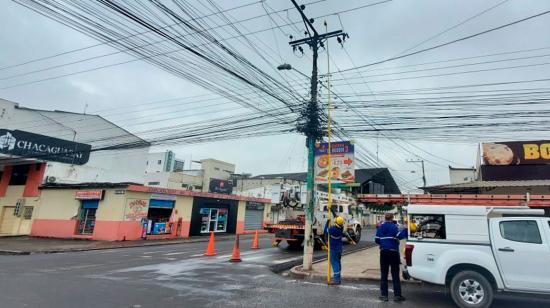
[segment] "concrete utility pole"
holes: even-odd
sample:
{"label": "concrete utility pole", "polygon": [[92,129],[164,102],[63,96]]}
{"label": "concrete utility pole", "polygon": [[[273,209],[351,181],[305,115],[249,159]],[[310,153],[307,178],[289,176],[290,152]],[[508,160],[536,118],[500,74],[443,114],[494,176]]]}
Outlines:
{"label": "concrete utility pole", "polygon": [[[297,130],[307,136],[306,143],[308,150],[307,194],[307,204],[305,207],[305,226],[304,243],[303,270],[312,270],[312,265],[314,241],[312,231],[312,224],[314,216],[314,146],[316,141],[322,140],[323,134],[323,128],[321,122],[318,101],[317,103],[318,91],[318,68],[317,64],[318,56],[318,48],[324,46],[323,41],[331,37],[341,36],[338,41],[344,41],[347,35],[340,30],[321,34],[319,34],[313,25],[314,20],[307,18],[303,11],[306,7],[303,5],[299,6],[295,0],[291,0],[297,10],[300,14],[306,26],[306,38],[292,41],[288,44],[303,53],[301,45],[306,44],[312,49],[313,55],[312,75],[310,80],[311,84],[310,99],[301,113],[301,118],[298,122]],[[277,68],[283,70],[289,70],[293,68],[288,64],[283,64]]]}
{"label": "concrete utility pole", "polygon": [[412,163],[421,163],[422,169],[422,173],[423,187],[426,187],[427,183],[426,182],[425,169],[424,164],[424,160],[420,159],[414,159],[416,160],[410,159],[408,159],[407,162]]}

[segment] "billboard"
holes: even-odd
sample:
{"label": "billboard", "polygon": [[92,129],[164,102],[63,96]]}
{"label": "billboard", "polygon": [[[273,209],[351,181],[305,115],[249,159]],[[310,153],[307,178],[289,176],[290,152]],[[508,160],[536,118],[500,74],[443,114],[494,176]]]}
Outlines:
{"label": "billboard", "polygon": [[316,184],[323,184],[328,183],[329,175],[331,178],[331,183],[352,183],[355,181],[354,162],[354,145],[348,141],[344,141],[340,142],[331,142],[331,170],[329,170],[328,147],[329,143],[317,143],[314,150],[315,158],[315,162],[314,179]]}
{"label": "billboard", "polygon": [[215,193],[226,194],[232,194],[233,187],[233,183],[232,181],[216,179],[211,179],[209,185],[209,192]]}
{"label": "billboard", "polygon": [[87,163],[89,159],[91,149],[91,145],[51,137],[18,130],[12,130],[0,129],[0,153],[28,158],[33,158],[70,164],[83,165]]}
{"label": "billboard", "polygon": [[482,159],[484,165],[495,166],[526,165],[543,165],[550,164],[550,141],[516,141],[512,142],[482,143],[481,146]]}

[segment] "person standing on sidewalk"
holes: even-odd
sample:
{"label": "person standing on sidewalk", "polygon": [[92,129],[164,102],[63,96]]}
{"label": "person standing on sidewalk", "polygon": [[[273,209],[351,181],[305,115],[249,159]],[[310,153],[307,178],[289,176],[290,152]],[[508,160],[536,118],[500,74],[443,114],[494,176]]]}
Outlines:
{"label": "person standing on sidewalk", "polygon": [[343,244],[342,240],[343,232],[343,227],[344,221],[342,217],[338,216],[334,219],[334,224],[328,228],[329,243],[330,253],[330,262],[333,274],[332,279],[329,283],[329,285],[341,285],[341,257]]}
{"label": "person standing on sidewalk", "polygon": [[341,216],[337,216],[334,221],[334,226],[328,227],[329,223],[327,220],[327,226],[325,227],[328,232],[329,239],[330,253],[330,262],[333,274],[332,279],[329,283],[329,285],[341,285],[341,259],[343,247],[343,236],[346,236],[354,246],[356,244],[349,236],[345,230],[344,232],[344,220]]}
{"label": "person standing on sidewalk", "polygon": [[381,274],[380,289],[381,293],[380,300],[384,301],[388,301],[388,274],[391,268],[392,279],[393,285],[394,301],[404,301],[405,299],[402,295],[401,290],[400,275],[400,264],[399,241],[407,237],[407,232],[399,231],[397,226],[394,222],[394,215],[390,213],[385,213],[385,220],[378,228],[376,233],[375,242],[380,246],[380,266]]}

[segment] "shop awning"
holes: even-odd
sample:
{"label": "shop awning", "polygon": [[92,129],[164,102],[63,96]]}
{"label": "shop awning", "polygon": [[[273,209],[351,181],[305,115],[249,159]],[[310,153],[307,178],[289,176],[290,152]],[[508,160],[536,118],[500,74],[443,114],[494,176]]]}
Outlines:
{"label": "shop awning", "polygon": [[98,208],[99,200],[81,200],[82,204],[82,208],[87,209],[96,209]]}
{"label": "shop awning", "polygon": [[171,200],[167,200],[151,199],[149,202],[149,207],[152,208],[170,208],[170,209],[174,207],[175,201]]}

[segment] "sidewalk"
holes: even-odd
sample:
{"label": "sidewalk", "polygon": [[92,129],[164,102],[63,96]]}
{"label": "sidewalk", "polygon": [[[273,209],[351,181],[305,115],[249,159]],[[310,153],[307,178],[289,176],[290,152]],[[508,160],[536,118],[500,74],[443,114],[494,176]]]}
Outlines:
{"label": "sidewalk", "polygon": [[[343,281],[356,281],[379,282],[380,278],[379,253],[378,245],[370,248],[364,249],[344,255],[342,257],[342,272],[341,276]],[[303,271],[301,266],[297,266],[291,269],[291,275],[297,278],[301,278],[326,281],[327,265],[327,259],[314,263],[312,271]],[[401,280],[405,282],[412,282],[411,280],[407,281]],[[391,275],[389,275],[389,279],[391,282]]]}
{"label": "sidewalk", "polygon": [[[125,241],[99,241],[72,239],[45,238],[25,236],[12,236],[8,237],[0,237],[0,255],[19,255],[40,254],[81,251],[110,249],[139,247],[180,244],[185,243],[208,242],[210,236],[200,236],[183,239],[149,240]],[[216,235],[216,241],[221,241],[234,240],[235,234],[228,234],[226,235]],[[254,234],[245,234],[239,236],[242,238],[251,238]],[[260,236],[273,236],[270,234],[260,234]]]}

